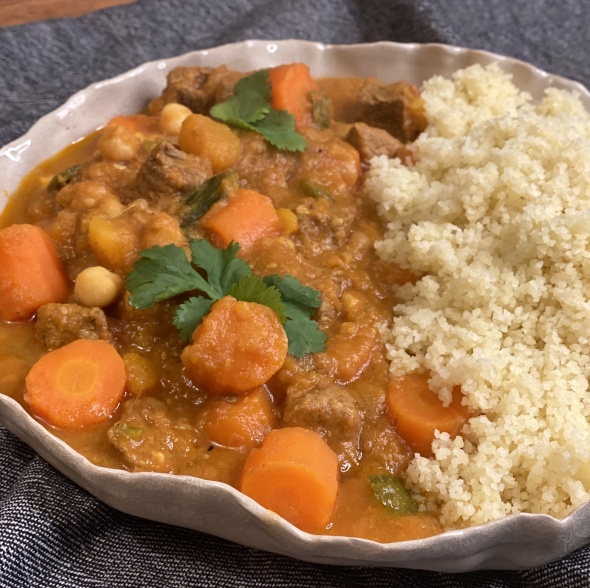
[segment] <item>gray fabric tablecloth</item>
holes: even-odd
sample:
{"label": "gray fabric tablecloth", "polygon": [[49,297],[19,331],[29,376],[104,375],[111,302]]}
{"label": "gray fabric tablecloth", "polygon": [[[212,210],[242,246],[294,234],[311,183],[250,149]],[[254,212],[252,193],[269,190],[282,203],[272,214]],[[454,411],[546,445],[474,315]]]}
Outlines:
{"label": "gray fabric tablecloth", "polygon": [[[0,29],[0,145],[15,139],[39,118],[62,103],[69,95],[91,83],[123,72],[143,62],[245,39],[280,39],[295,38],[342,44],[387,40],[402,42],[438,42],[489,50],[526,60],[547,71],[590,84],[589,34],[590,28],[590,4],[581,0],[278,0],[140,0],[133,4],[80,17]],[[169,586],[240,587],[244,586],[357,587],[579,587],[590,586],[590,546],[542,568],[518,572],[477,572],[455,575],[409,570],[330,567],[304,563],[250,549],[199,533],[142,520],[112,510],[63,477],[14,436],[0,427],[0,587],[152,587]]]}

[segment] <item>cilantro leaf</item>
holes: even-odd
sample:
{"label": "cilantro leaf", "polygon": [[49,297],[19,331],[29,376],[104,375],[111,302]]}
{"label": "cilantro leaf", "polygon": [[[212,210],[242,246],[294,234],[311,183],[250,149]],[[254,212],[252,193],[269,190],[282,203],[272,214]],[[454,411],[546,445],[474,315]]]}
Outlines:
{"label": "cilantro leaf", "polygon": [[252,125],[253,129],[262,135],[271,144],[281,150],[304,152],[307,146],[306,141],[303,136],[295,131],[295,120],[292,114],[285,110],[272,110],[264,118]]}
{"label": "cilantro leaf", "polygon": [[304,285],[291,275],[280,276],[273,274],[262,279],[269,286],[273,286],[280,292],[287,319],[284,326],[289,342],[288,352],[295,357],[301,357],[306,354],[325,350],[326,335],[319,329],[317,322],[311,319],[315,311],[321,304],[321,299],[318,291]]}
{"label": "cilantro leaf", "polygon": [[288,317],[284,325],[285,330],[288,338],[288,353],[293,356],[299,358],[309,353],[313,353],[325,350],[326,335],[319,328],[317,322],[307,318],[296,319]]}
{"label": "cilantro leaf", "polygon": [[271,107],[271,85],[268,79],[269,75],[269,69],[263,69],[243,78],[237,83],[233,95],[226,100],[213,106],[209,112],[211,116],[229,125],[240,129],[259,133],[271,144],[281,150],[296,151],[304,151],[307,146],[306,139],[295,130],[295,119],[292,114],[285,110],[276,110]]}
{"label": "cilantro leaf", "polygon": [[[263,278],[267,285],[276,287],[281,294],[281,297],[286,306],[292,307],[297,307],[311,317],[316,309],[320,307],[321,303],[320,293],[313,288],[305,286],[298,280],[289,274],[282,276],[276,274],[272,274]],[[296,308],[293,308],[294,313]]]}
{"label": "cilantro leaf", "polygon": [[210,110],[210,115],[238,127],[244,122],[248,128],[249,123],[254,123],[264,118],[270,111],[271,85],[268,80],[269,70],[265,69],[256,72],[239,80],[234,88],[234,94],[225,101],[215,105]]}
{"label": "cilantro leaf", "polygon": [[127,288],[131,294],[128,302],[135,308],[147,308],[155,303],[168,299],[185,292],[198,289],[206,292],[210,289],[207,281],[192,267],[183,249],[171,244],[164,246],[155,246],[140,252],[140,259],[136,261],[131,272],[127,275]]}
{"label": "cilantro leaf", "polygon": [[191,241],[190,247],[193,258],[193,263],[205,270],[211,290],[210,296],[216,300],[224,296],[231,284],[252,273],[250,266],[244,260],[237,258],[237,254],[240,248],[238,243],[231,242],[226,249],[221,249],[213,246],[206,239],[195,240]]}
{"label": "cilantro leaf", "polygon": [[141,252],[140,257],[127,277],[127,287],[130,293],[130,304],[135,308],[147,308],[158,302],[181,294],[198,293],[179,305],[173,319],[173,324],[179,329],[181,338],[189,342],[194,331],[215,302],[228,294],[239,300],[259,303],[267,306],[276,312],[285,329],[289,343],[288,352],[295,357],[324,350],[326,337],[311,317],[322,302],[319,292],[302,284],[294,276],[287,275],[282,277],[275,274],[262,278],[253,274],[249,265],[236,255],[240,248],[238,243],[232,242],[224,249],[216,248],[204,239],[195,239],[189,244],[193,262],[188,260],[184,249],[172,244],[163,247],[155,246]]}
{"label": "cilantro leaf", "polygon": [[227,294],[232,296],[238,300],[250,302],[256,302],[266,306],[275,311],[282,323],[286,322],[285,308],[281,298],[280,292],[273,286],[267,286],[261,277],[254,275],[251,275],[242,277],[238,282],[234,282],[227,291]]}
{"label": "cilantro leaf", "polygon": [[204,317],[210,310],[216,300],[207,299],[203,297],[190,297],[187,301],[180,305],[176,311],[173,320],[173,324],[180,330],[180,336],[183,341],[190,342],[194,331],[200,323]]}

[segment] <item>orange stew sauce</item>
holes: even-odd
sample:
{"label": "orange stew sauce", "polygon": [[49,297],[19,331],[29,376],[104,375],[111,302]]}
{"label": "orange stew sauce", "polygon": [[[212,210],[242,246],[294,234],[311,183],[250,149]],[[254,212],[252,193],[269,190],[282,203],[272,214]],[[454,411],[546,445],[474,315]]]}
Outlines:
{"label": "orange stew sauce", "polygon": [[[48,234],[67,277],[69,291],[64,299],[42,305],[29,319],[0,321],[0,391],[14,398],[56,435],[97,465],[128,470],[190,475],[255,489],[280,476],[260,477],[257,462],[286,471],[292,484],[284,493],[308,504],[291,522],[312,533],[356,536],[384,542],[421,538],[442,532],[434,514],[397,510],[382,504],[369,482],[371,477],[401,478],[414,452],[398,434],[388,407],[388,361],[377,327],[391,320],[397,287],[415,277],[378,259],[372,244],[382,236],[382,225],[371,202],[363,195],[362,182],[368,158],[383,149],[388,156],[403,152],[424,126],[420,99],[414,87],[355,78],[300,80],[301,72],[279,71],[271,79],[289,79],[296,95],[280,96],[282,107],[296,111],[296,129],[306,142],[304,151],[280,150],[258,133],[229,126],[207,116],[211,107],[227,100],[244,74],[224,68],[179,68],[169,74],[166,88],[139,117],[118,117],[101,130],[49,159],[26,177],[0,217],[0,229],[15,224],[36,224]],[[192,239],[207,239],[220,248],[227,246],[223,223],[237,223],[216,214],[241,194],[253,192],[268,211],[248,225],[248,205],[241,210],[240,256],[258,276],[289,274],[320,293],[322,303],[312,316],[327,339],[324,349],[298,357],[286,353],[286,338],[274,312],[267,309],[232,340],[233,322],[249,319],[248,303],[230,304],[223,319],[220,305],[213,307],[187,345],[171,321],[183,295],[140,309],[132,308],[124,282],[144,249],[173,244],[187,252]],[[26,391],[25,378],[38,359],[85,338],[112,344],[125,365],[124,391],[113,412],[94,425],[77,426],[76,414],[59,427],[30,407],[33,391]],[[218,367],[206,372],[200,358],[225,354],[224,346],[259,347],[255,359],[271,372],[242,375],[223,385],[215,380]],[[100,266],[114,281],[115,294],[102,305],[73,289],[82,271]],[[199,218],[186,223],[188,194],[217,175],[222,197]],[[282,436],[288,454],[299,442],[318,454],[319,466],[279,454],[264,443],[283,429],[295,430],[301,442]],[[334,478],[319,473],[307,480],[301,471],[334,467]],[[312,512],[314,500],[325,500],[326,516]],[[329,501],[335,483],[335,505]]]}

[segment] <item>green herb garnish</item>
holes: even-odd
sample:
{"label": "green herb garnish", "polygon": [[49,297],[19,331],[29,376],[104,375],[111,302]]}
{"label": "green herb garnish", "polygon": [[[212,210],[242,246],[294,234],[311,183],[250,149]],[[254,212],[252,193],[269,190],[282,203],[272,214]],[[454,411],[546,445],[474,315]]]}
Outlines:
{"label": "green herb garnish", "polygon": [[369,477],[369,482],[376,497],[383,506],[400,514],[414,513],[418,510],[416,504],[403,484],[400,478],[389,475],[378,475]]}
{"label": "green herb garnish", "polygon": [[292,114],[285,110],[275,110],[270,106],[271,92],[271,85],[268,80],[269,70],[265,69],[256,72],[239,80],[235,88],[234,94],[224,102],[214,105],[210,110],[210,115],[215,118],[237,128],[259,133],[271,144],[281,150],[294,151],[304,151],[307,146],[305,139],[295,131],[295,120]]}
{"label": "green herb garnish", "polygon": [[316,90],[309,91],[309,96],[311,103],[313,120],[318,127],[324,129],[329,127],[332,121],[333,111],[332,101],[326,95],[321,92]]}
{"label": "green herb garnish", "polygon": [[326,199],[331,202],[335,202],[335,198],[326,190],[322,186],[306,178],[302,178],[299,183],[300,187],[306,195],[316,199],[321,198]]}
{"label": "green herb garnish", "polygon": [[315,311],[321,304],[320,293],[315,289],[303,286],[297,279],[289,275],[283,277],[273,274],[262,279],[267,286],[276,288],[279,292],[284,306],[284,311],[287,319],[283,324],[289,340],[289,353],[297,358],[311,352],[322,351],[325,347],[326,335],[317,328],[317,323],[311,319]]}
{"label": "green herb garnish", "polygon": [[135,427],[122,422],[119,422],[114,425],[116,432],[120,434],[130,438],[134,440],[138,440],[142,437],[143,433],[143,429],[141,428]]}
{"label": "green herb garnish", "polygon": [[192,261],[188,259],[184,250],[176,245],[156,246],[143,250],[127,277],[127,287],[130,293],[129,302],[134,308],[145,309],[160,301],[166,300],[181,294],[198,293],[179,305],[172,322],[179,329],[181,338],[188,342],[197,326],[209,311],[214,302],[229,294],[239,300],[261,303],[274,310],[283,324],[289,341],[288,353],[296,357],[324,350],[326,337],[312,317],[321,302],[319,291],[301,284],[295,277],[273,275],[262,278],[253,274],[249,264],[236,256],[240,245],[233,242],[225,249],[216,248],[204,239],[191,240],[190,246]]}
{"label": "green herb garnish", "polygon": [[53,177],[47,186],[47,190],[52,193],[56,193],[64,187],[75,180],[80,170],[80,165],[74,165],[60,172]]}
{"label": "green herb garnish", "polygon": [[234,173],[225,170],[225,172],[212,176],[191,191],[188,195],[180,211],[182,228],[191,227],[197,221],[219,200],[228,194],[227,184],[237,184],[237,179]]}

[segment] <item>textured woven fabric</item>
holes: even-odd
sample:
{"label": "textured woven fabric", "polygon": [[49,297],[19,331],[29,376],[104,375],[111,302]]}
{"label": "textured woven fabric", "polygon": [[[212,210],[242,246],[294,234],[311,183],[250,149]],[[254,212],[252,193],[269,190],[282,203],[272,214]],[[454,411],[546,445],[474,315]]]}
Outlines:
{"label": "textured woven fabric", "polygon": [[[526,60],[546,70],[590,84],[590,61],[587,54],[590,11],[586,2],[573,0],[336,0],[140,0],[133,4],[77,18],[0,29],[0,145],[16,138],[38,118],[61,104],[68,96],[92,82],[118,74],[145,61],[250,38],[279,39],[296,38],[342,44],[383,40],[406,42],[439,42],[484,49]],[[425,587],[590,587],[590,546],[559,561],[537,569],[518,572],[477,572],[455,575],[409,570],[330,567],[304,563],[250,549],[195,532],[138,519],[109,508],[61,475],[10,433],[0,427],[0,587],[158,587],[162,586],[245,587]]]}

